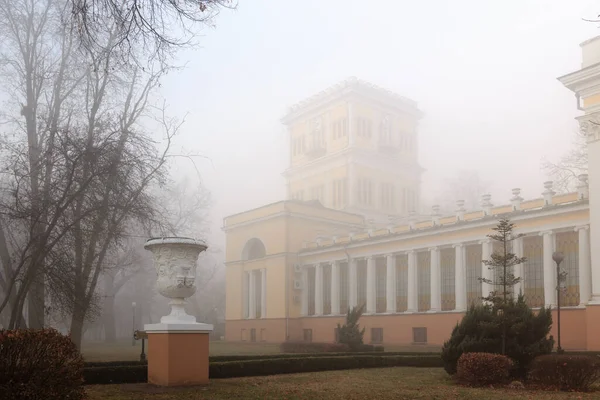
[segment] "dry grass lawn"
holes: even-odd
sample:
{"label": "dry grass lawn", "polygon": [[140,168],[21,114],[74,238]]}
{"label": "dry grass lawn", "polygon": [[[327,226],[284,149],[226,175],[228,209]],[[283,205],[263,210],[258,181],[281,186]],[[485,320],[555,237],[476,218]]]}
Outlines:
{"label": "dry grass lawn", "polygon": [[91,400],[148,400],[253,399],[370,399],[444,399],[500,400],[511,399],[600,399],[600,393],[569,393],[539,392],[524,390],[466,388],[455,385],[442,369],[396,368],[378,369],[340,371],[248,378],[236,378],[211,381],[207,387],[187,388],[157,388],[144,384],[125,385],[91,386],[87,387]]}

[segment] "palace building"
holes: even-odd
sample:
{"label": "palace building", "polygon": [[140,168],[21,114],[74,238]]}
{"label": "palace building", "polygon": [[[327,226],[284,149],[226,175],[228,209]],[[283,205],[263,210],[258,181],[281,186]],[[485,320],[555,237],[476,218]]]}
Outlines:
{"label": "palace building", "polygon": [[287,340],[325,342],[335,341],[335,330],[349,308],[363,303],[367,309],[359,324],[366,327],[365,342],[395,345],[442,345],[469,305],[478,302],[493,289],[478,279],[492,274],[483,263],[495,250],[495,243],[486,238],[500,218],[509,218],[523,236],[512,242],[512,251],[528,260],[515,268],[515,274],[523,279],[514,290],[521,292],[532,307],[557,306],[557,270],[551,254],[559,250],[566,256],[561,266],[568,274],[560,295],[562,347],[570,350],[600,350],[600,245],[600,210],[600,167],[600,36],[582,44],[583,60],[582,69],[559,78],[561,83],[575,93],[576,105],[584,113],[578,120],[588,136],[589,177],[581,174],[576,192],[556,195],[550,182],[544,182],[539,198],[524,200],[517,188],[498,205],[486,194],[478,210],[466,210],[460,200],[453,215],[441,215],[435,205],[428,215],[419,214],[421,169],[418,160],[418,122],[422,115],[414,101],[354,78],[349,79],[292,107],[283,120],[290,137],[290,166],[285,172],[288,199],[224,218],[226,237],[226,340],[279,343]]}

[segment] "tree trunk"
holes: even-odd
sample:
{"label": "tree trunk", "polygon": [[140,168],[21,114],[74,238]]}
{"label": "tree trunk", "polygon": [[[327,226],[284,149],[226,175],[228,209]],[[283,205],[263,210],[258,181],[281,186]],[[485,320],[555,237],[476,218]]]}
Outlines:
{"label": "tree trunk", "polygon": [[81,348],[82,341],[83,335],[83,328],[85,316],[83,311],[80,306],[76,306],[72,315],[70,333],[71,339],[79,351]]}
{"label": "tree trunk", "polygon": [[115,343],[117,337],[115,315],[115,297],[114,278],[109,272],[104,275],[104,298],[102,310],[102,320],[105,336],[105,342],[110,343]]}
{"label": "tree trunk", "polygon": [[31,329],[41,329],[44,327],[45,309],[44,311],[45,303],[44,304],[45,289],[43,279],[41,277],[36,279],[34,283],[32,284],[28,294],[28,327]]}
{"label": "tree trunk", "polygon": [[110,343],[116,342],[117,335],[116,332],[116,327],[114,311],[114,297],[107,295],[104,300],[103,309],[103,322],[105,337],[105,342]]}

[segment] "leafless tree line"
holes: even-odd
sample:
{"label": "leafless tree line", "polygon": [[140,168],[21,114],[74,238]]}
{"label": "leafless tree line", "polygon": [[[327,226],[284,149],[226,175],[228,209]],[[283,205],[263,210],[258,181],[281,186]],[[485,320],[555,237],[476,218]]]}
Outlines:
{"label": "leafless tree line", "polygon": [[[165,106],[157,106],[153,96],[161,78],[170,68],[164,57],[148,58],[146,51],[118,46],[130,29],[114,19],[94,27],[94,46],[81,46],[81,25],[64,17],[77,2],[85,12],[97,12],[87,7],[102,1],[52,0],[0,0],[0,74],[10,98],[1,113],[3,133],[0,139],[1,172],[0,179],[0,312],[8,328],[42,328],[46,314],[54,311],[68,316],[72,341],[80,345],[86,319],[98,313],[102,303],[99,298],[98,281],[112,279],[117,291],[124,277],[135,272],[135,258],[131,258],[132,237],[150,236],[154,233],[174,232],[195,220],[164,207],[164,190],[172,183],[169,177],[172,138],[177,134],[181,124],[165,116]],[[206,195],[191,208],[197,213],[208,205]]]}

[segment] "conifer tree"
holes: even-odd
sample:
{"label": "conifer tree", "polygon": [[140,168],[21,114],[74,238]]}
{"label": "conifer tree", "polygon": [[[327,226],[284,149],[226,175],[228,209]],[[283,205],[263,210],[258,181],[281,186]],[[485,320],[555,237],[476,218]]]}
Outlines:
{"label": "conifer tree", "polygon": [[491,279],[481,277],[480,281],[495,287],[483,300],[490,304],[494,313],[498,315],[497,323],[501,324],[502,332],[502,354],[506,353],[506,335],[507,327],[511,325],[510,317],[506,309],[515,300],[514,291],[514,286],[521,281],[521,277],[516,277],[514,273],[514,266],[518,265],[526,261],[526,257],[519,257],[511,252],[510,244],[513,241],[523,235],[513,235],[514,225],[507,219],[500,219],[498,224],[493,229],[494,233],[487,235],[487,237],[501,244],[501,248],[499,252],[494,251],[491,256],[491,260],[483,260],[483,262],[493,274]]}
{"label": "conifer tree", "polygon": [[363,344],[363,337],[365,332],[365,328],[360,330],[358,322],[364,311],[365,305],[363,305],[349,309],[346,316],[346,322],[343,326],[338,323],[337,327],[338,331],[338,343],[345,344],[352,350]]}

